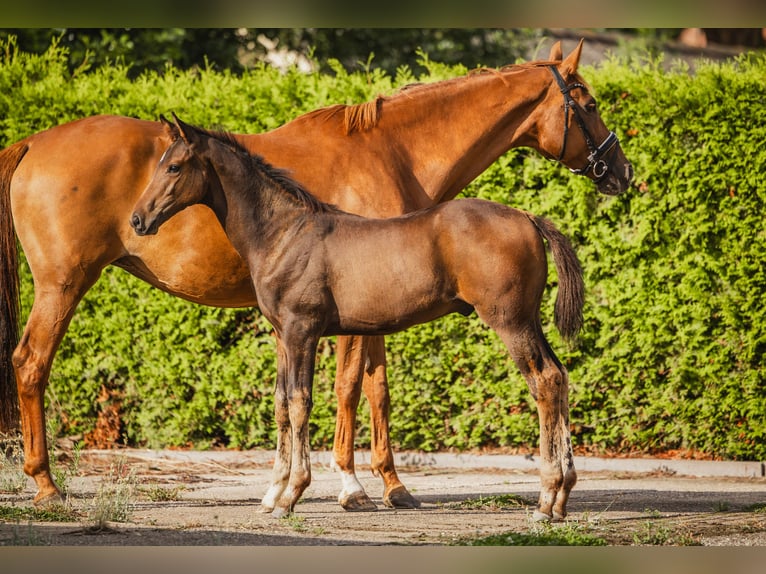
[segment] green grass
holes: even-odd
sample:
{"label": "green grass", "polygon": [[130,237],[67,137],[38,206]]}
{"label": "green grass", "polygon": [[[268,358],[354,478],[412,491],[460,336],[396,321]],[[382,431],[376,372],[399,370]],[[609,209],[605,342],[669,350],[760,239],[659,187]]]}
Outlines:
{"label": "green grass", "polygon": [[74,522],[79,521],[82,517],[81,513],[70,507],[62,505],[55,505],[48,507],[40,508],[29,506],[0,506],[0,521],[9,522],[29,521],[38,522]]}
{"label": "green grass", "polygon": [[154,502],[167,502],[176,501],[180,499],[181,492],[186,489],[184,486],[166,487],[159,485],[150,485],[152,486],[141,487],[138,489],[139,493],[143,495],[151,501]]}
{"label": "green grass", "polygon": [[585,528],[580,525],[572,523],[567,523],[563,525],[542,525],[533,527],[529,532],[510,532],[473,539],[459,541],[454,545],[465,546],[605,546],[609,543],[603,538],[587,532]]}

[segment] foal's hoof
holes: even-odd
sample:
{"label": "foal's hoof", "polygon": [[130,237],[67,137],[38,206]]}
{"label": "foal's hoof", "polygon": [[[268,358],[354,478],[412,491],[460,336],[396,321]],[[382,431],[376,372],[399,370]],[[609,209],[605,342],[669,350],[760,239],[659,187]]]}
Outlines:
{"label": "foal's hoof", "polygon": [[64,501],[60,492],[58,490],[46,493],[38,493],[35,497],[33,502],[35,507],[40,508],[49,508],[55,506],[63,505]]}
{"label": "foal's hoof", "polygon": [[544,513],[539,510],[535,510],[532,516],[532,520],[535,522],[552,522],[553,516]]}
{"label": "foal's hoof", "polygon": [[534,522],[560,522],[564,521],[566,514],[562,515],[560,512],[553,511],[551,516],[538,510],[535,510],[532,518]]}
{"label": "foal's hoof", "polygon": [[261,513],[266,514],[270,513],[274,510],[273,506],[261,504],[258,509],[258,512]]}
{"label": "foal's hoof", "polygon": [[279,519],[287,517],[292,513],[289,509],[282,507],[276,506],[271,513],[271,517]]}
{"label": "foal's hoof", "polygon": [[368,512],[377,511],[377,507],[373,501],[369,497],[366,493],[360,491],[351,494],[339,500],[339,503],[343,509],[349,512]]}
{"label": "foal's hoof", "polygon": [[413,509],[420,508],[421,502],[419,501],[410,494],[405,487],[400,485],[394,488],[389,492],[384,495],[383,501],[386,506],[391,508],[408,509]]}

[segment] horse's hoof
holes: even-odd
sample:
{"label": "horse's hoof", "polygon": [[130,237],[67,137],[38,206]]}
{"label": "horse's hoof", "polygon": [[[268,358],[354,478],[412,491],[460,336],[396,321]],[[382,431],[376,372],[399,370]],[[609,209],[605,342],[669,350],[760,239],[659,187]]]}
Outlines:
{"label": "horse's hoof", "polygon": [[349,512],[368,512],[377,511],[377,507],[367,494],[361,491],[358,491],[347,496],[339,500],[339,503],[343,509]]}
{"label": "horse's hoof", "polygon": [[535,522],[550,522],[553,518],[552,516],[542,512],[539,510],[535,510],[531,519]]}
{"label": "horse's hoof", "polygon": [[290,510],[283,507],[276,506],[271,513],[271,516],[278,519],[286,517],[292,514]]}
{"label": "horse's hoof", "polygon": [[258,512],[266,514],[270,513],[274,510],[273,506],[261,504],[258,509]]}
{"label": "horse's hoof", "polygon": [[419,501],[410,494],[405,487],[400,485],[394,488],[389,492],[384,495],[383,501],[386,506],[391,508],[408,509],[413,509],[420,508],[421,502]]}
{"label": "horse's hoof", "polygon": [[42,508],[48,508],[54,506],[63,505],[64,501],[59,491],[54,491],[47,493],[38,493],[35,497],[33,502],[35,507]]}
{"label": "horse's hoof", "polygon": [[552,521],[555,522],[560,522],[565,521],[566,515],[566,513],[560,513],[554,510],[553,513]]}

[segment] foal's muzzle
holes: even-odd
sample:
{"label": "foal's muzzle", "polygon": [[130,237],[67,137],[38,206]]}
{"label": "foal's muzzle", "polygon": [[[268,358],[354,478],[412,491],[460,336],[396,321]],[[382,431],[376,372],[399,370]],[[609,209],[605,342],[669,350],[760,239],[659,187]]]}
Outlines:
{"label": "foal's muzzle", "polygon": [[156,233],[156,226],[147,225],[145,219],[140,216],[137,212],[134,212],[130,220],[131,227],[132,227],[137,235],[142,236],[148,235]]}

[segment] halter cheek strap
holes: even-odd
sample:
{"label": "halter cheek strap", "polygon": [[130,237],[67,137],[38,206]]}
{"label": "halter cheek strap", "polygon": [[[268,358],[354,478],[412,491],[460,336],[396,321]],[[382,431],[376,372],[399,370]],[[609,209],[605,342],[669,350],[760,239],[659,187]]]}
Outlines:
{"label": "halter cheek strap", "polygon": [[615,133],[611,131],[600,145],[596,145],[581,116],[577,105],[570,93],[572,89],[577,88],[587,89],[582,83],[566,84],[556,66],[549,66],[564,98],[564,134],[562,148],[556,161],[561,161],[565,155],[569,126],[569,115],[570,109],[582,133],[590,152],[587,158],[588,163],[584,168],[576,169],[569,168],[573,173],[586,175],[591,172],[596,183],[600,182],[608,174],[609,166],[604,157],[616,146],[619,141]]}

